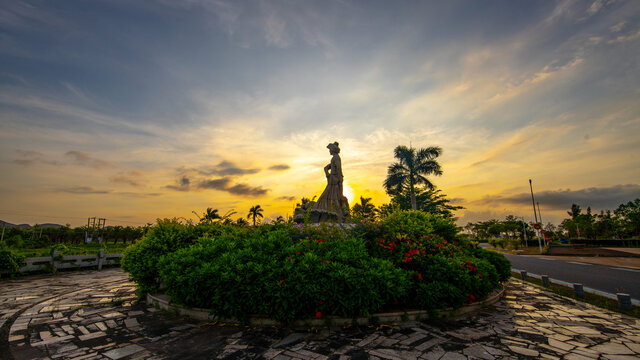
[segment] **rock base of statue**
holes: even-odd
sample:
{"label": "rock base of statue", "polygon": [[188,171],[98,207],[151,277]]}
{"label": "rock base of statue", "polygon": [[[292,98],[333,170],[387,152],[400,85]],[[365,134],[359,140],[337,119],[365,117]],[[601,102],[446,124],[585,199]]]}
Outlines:
{"label": "rock base of statue", "polygon": [[309,223],[322,223],[326,222],[343,223],[349,216],[348,200],[344,196],[341,202],[344,206],[334,210],[328,210],[319,208],[316,206],[302,206],[295,208],[293,220],[297,223],[301,223],[305,222],[305,215],[308,214],[307,217]]}

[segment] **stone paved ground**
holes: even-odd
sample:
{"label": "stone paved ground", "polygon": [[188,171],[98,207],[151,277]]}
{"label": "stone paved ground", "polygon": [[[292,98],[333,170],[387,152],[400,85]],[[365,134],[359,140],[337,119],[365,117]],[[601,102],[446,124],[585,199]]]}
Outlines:
{"label": "stone paved ground", "polygon": [[200,323],[151,308],[137,301],[135,286],[120,269],[110,269],[103,271],[77,271],[0,281],[0,358],[13,359],[267,359],[512,359],[520,358],[581,359],[640,359],[640,320],[600,309],[549,293],[514,280],[506,285],[507,294],[504,300],[473,317],[454,321],[415,322],[388,326],[309,331],[296,331],[280,328],[251,328],[234,324]]}

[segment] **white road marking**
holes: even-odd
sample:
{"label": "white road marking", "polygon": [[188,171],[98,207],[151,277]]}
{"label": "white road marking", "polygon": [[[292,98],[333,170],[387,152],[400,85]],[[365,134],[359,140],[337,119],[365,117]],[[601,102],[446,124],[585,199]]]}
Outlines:
{"label": "white road marking", "polygon": [[635,272],[640,272],[640,270],[634,269],[625,268],[615,267],[610,267],[610,269],[619,270]]}
{"label": "white road marking", "polygon": [[579,265],[591,266],[592,264],[577,262],[572,262],[570,261],[566,263],[578,264]]}

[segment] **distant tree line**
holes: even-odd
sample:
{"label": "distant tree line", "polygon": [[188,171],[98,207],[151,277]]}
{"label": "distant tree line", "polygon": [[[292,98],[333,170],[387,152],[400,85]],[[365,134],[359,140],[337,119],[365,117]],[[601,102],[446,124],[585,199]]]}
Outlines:
{"label": "distant tree line", "polygon": [[[602,211],[598,214],[593,214],[589,206],[584,213],[579,205],[573,204],[567,213],[569,218],[564,219],[558,227],[550,222],[543,226],[544,234],[549,240],[555,240],[561,238],[606,239],[630,239],[640,237],[640,198],[627,203],[619,205],[617,209]],[[474,223],[470,222],[464,227],[471,236],[476,239],[503,238],[519,238],[524,241],[525,233],[528,239],[534,238],[535,234],[532,222],[527,222],[513,215],[509,215],[503,220],[493,219]]]}
{"label": "distant tree line", "polygon": [[58,227],[42,227],[36,225],[28,229],[24,229],[16,227],[4,227],[3,245],[18,248],[33,248],[46,247],[58,243],[82,244],[85,240],[85,235],[87,231],[93,235],[92,242],[98,242],[98,236],[102,236],[102,242],[114,244],[127,244],[135,242],[142,237],[149,225],[136,227],[130,226],[111,226],[95,231],[85,226],[72,228],[68,223],[67,225]]}

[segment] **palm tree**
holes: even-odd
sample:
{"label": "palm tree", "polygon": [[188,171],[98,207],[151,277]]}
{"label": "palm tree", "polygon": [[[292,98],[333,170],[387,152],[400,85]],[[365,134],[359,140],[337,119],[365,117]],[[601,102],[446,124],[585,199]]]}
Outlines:
{"label": "palm tree", "polygon": [[205,212],[201,215],[194,211],[191,211],[197,216],[198,216],[200,222],[203,223],[211,224],[214,220],[221,219],[217,209],[207,208]]}
{"label": "palm tree", "polygon": [[227,211],[226,213],[219,218],[220,220],[221,221],[226,225],[232,224],[234,222],[231,220],[231,216],[237,214],[237,212],[232,209],[232,210]]}
{"label": "palm tree", "polygon": [[247,219],[252,219],[253,221],[253,226],[255,226],[257,217],[262,218],[263,218],[262,211],[263,213],[263,210],[260,205],[256,205],[252,207],[251,207],[247,216]]}
{"label": "palm tree", "polygon": [[431,190],[436,187],[424,176],[429,175],[442,175],[442,171],[439,163],[435,160],[443,151],[440,147],[428,147],[417,150],[411,147],[400,145],[394,149],[394,157],[400,161],[389,166],[387,177],[383,184],[388,194],[399,194],[408,190],[411,197],[411,206],[414,211],[417,208],[415,195],[416,193],[416,187],[422,185]]}
{"label": "palm tree", "polygon": [[361,196],[360,199],[360,203],[356,203],[352,208],[352,214],[357,215],[373,220],[376,214],[376,208],[371,202],[372,198],[365,198]]}

